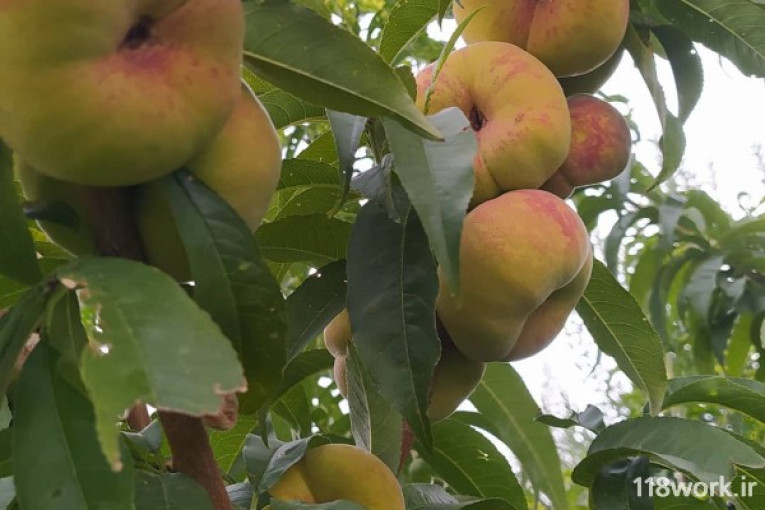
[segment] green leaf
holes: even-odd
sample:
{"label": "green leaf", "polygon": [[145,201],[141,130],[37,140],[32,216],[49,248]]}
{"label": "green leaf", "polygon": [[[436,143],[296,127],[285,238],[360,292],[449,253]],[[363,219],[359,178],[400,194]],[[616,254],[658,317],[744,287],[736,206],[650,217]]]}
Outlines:
{"label": "green leaf", "polygon": [[537,491],[545,493],[552,502],[555,509],[562,510],[568,508],[565,488],[561,470],[561,460],[559,456],[549,428],[535,420],[542,413],[526,387],[521,377],[509,363],[489,363],[483,378],[476,389],[469,398],[480,414],[470,415],[474,418],[479,417],[481,421],[472,423],[486,430],[508,446],[523,466],[523,470]]}
{"label": "green leaf", "polygon": [[640,208],[634,212],[630,212],[619,217],[619,218],[612,228],[606,239],[604,250],[607,268],[614,273],[618,270],[619,262],[618,256],[620,247],[628,229],[641,219],[648,219],[654,224],[658,219],[658,210],[654,207]]}
{"label": "green leaf", "polygon": [[710,309],[712,302],[713,292],[717,285],[717,276],[720,271],[724,261],[724,256],[720,255],[716,255],[708,258],[695,265],[687,283],[684,287],[681,294],[683,299],[687,299],[704,325],[706,325],[710,318]]}
{"label": "green leaf", "polygon": [[0,398],[0,431],[7,429],[11,422],[12,416],[8,403],[7,396],[3,394]]}
{"label": "green leaf", "polygon": [[314,504],[310,504],[294,502],[286,502],[279,500],[273,499],[270,504],[271,510],[364,510],[366,508],[356,503],[340,500],[328,503]]}
{"label": "green leaf", "polygon": [[285,2],[258,3],[250,1],[245,3],[246,34],[245,39],[245,62],[253,71],[280,88],[304,100],[335,110],[363,116],[389,116],[421,135],[433,139],[441,139],[441,134],[427,120],[417,108],[393,70],[363,42],[349,32],[334,25],[309,9]]}
{"label": "green leaf", "polygon": [[186,251],[195,283],[193,294],[196,302],[210,315],[233,345],[243,366],[248,388],[246,393],[240,397],[240,408],[245,413],[254,412],[265,402],[278,384],[287,356],[285,338],[287,325],[285,304],[279,286],[261,257],[249,228],[232,207],[203,183],[183,171],[166,178],[164,185],[178,230]]}
{"label": "green leaf", "polygon": [[753,320],[752,314],[740,314],[736,320],[730,339],[726,356],[725,370],[728,376],[737,377],[741,376],[747,364],[752,346],[750,340],[750,332]]}
{"label": "green leaf", "polygon": [[0,508],[7,509],[11,509],[11,506],[10,506],[15,499],[15,488],[12,476],[4,478],[0,478]]}
{"label": "green leaf", "polygon": [[338,156],[332,132],[328,131],[314,139],[308,147],[298,154],[297,159],[306,160],[312,160],[322,162],[328,165],[336,165],[338,162]]}
{"label": "green leaf", "polygon": [[37,263],[36,251],[14,186],[13,159],[11,150],[0,141],[0,239],[3,239],[3,247],[0,251],[0,273],[21,283],[31,285],[39,281],[42,276]]}
{"label": "green leaf", "polygon": [[331,369],[333,365],[333,359],[331,354],[324,349],[312,349],[301,353],[291,359],[284,369],[282,379],[279,386],[271,399],[277,399],[294,386],[300,383],[306,378],[319,372]]}
{"label": "green leaf", "polygon": [[234,510],[246,510],[251,508],[254,494],[252,487],[249,481],[232,484],[227,486],[226,489],[231,502],[234,507]]}
{"label": "green leaf", "polygon": [[633,383],[647,393],[652,412],[657,413],[661,408],[661,403],[667,382],[661,340],[650,324],[636,301],[616,280],[604,265],[596,259],[593,269],[591,279],[576,309],[601,350],[614,358],[620,369],[631,379]]}
{"label": "green leaf", "polygon": [[433,369],[439,357],[440,345],[435,326],[435,303],[438,287],[435,265],[421,224],[399,189],[396,196],[401,223],[393,222],[382,208],[370,201],[360,212],[353,229],[348,258],[348,309],[355,343],[361,362],[381,395],[406,418],[415,435],[427,445],[431,439],[426,412]]}
{"label": "green leaf", "polygon": [[95,408],[97,429],[102,448],[112,466],[119,466],[118,430],[114,425],[116,417],[138,402],[195,416],[217,413],[222,403],[222,394],[244,391],[246,385],[240,364],[230,343],[210,317],[200,309],[172,278],[157,269],[127,260],[114,258],[85,258],[58,270],[58,277],[67,288],[78,288],[83,307],[96,313],[94,323],[88,325],[89,348],[83,351],[81,366],[82,377]]}
{"label": "green leaf", "polygon": [[681,122],[667,108],[665,95],[662,87],[657,77],[653,51],[644,43],[634,26],[630,24],[625,37],[625,44],[644,80],[650,92],[657,110],[663,133],[659,143],[663,157],[662,168],[652,187],[653,188],[670,178],[679,167],[684,153],[686,141]]}
{"label": "green leaf", "polygon": [[694,47],[692,42],[681,30],[671,26],[659,26],[652,28],[652,31],[660,41],[666,53],[672,68],[675,84],[677,89],[678,105],[678,117],[681,123],[685,123],[698,102],[702,92],[704,80],[701,59]]}
{"label": "green leaf", "polygon": [[351,343],[346,362],[347,399],[350,411],[351,429],[355,444],[373,453],[385,463],[393,473],[398,472],[401,461],[403,432],[405,425],[400,413],[395,410],[379,393],[361,364],[355,346]]}
{"label": "green leaf", "polygon": [[0,478],[11,476],[14,474],[13,451],[13,431],[10,429],[0,430]]}
{"label": "green leaf", "polygon": [[[122,469],[118,472],[113,471],[99,448],[93,409],[89,400],[56,373],[56,356],[43,340],[35,349],[28,359],[17,388],[14,403],[13,443],[14,447],[14,469],[17,497],[22,508],[57,510],[68,510],[98,508],[133,510],[133,461],[125,444],[115,444],[115,465]],[[110,425],[116,430],[114,418]]]}
{"label": "green leaf", "polygon": [[346,278],[346,264],[344,259],[330,264],[323,267],[304,281],[287,299],[288,326],[287,335],[288,354],[293,357],[303,350],[308,343],[319,335],[330,321],[345,308],[347,287]]}
{"label": "green leaf", "polygon": [[562,428],[566,429],[575,426],[583,427],[591,431],[596,433],[605,428],[603,412],[595,406],[588,404],[584,411],[580,412],[572,412],[568,418],[560,418],[553,415],[540,415],[536,420],[540,422],[552,427]]}
{"label": "green leaf", "polygon": [[705,376],[691,376],[670,380],[667,394],[664,400],[664,410],[680,404],[693,403],[711,403],[718,404],[743,413],[765,423],[765,384],[754,380],[737,378],[728,378],[716,376]]}
{"label": "green leaf", "polygon": [[281,395],[279,399],[271,405],[271,409],[289,423],[292,429],[298,432],[300,437],[305,437],[311,435],[311,407],[305,386],[301,384],[293,386]]}
{"label": "green leaf", "polygon": [[458,501],[454,496],[447,492],[445,488],[439,485],[433,484],[417,483],[404,486],[404,493],[407,510],[518,510],[515,506],[504,500],[496,498],[484,499],[478,500],[474,498],[466,498],[462,496],[463,501]]}
{"label": "green leaf", "polygon": [[287,470],[301,460],[308,449],[328,443],[327,439],[320,436],[311,436],[311,437],[290,442],[280,445],[275,451],[271,457],[259,483],[258,491],[266,491],[272,488],[280,479]]}
{"label": "green leaf", "polygon": [[433,425],[433,452],[429,453],[426,448],[419,447],[418,450],[423,457],[449,485],[462,494],[479,497],[496,497],[511,503],[516,510],[525,510],[527,506],[524,493],[507,460],[497,449],[490,440],[467,424],[455,418],[450,418]]}
{"label": "green leaf", "polygon": [[354,170],[355,155],[357,150],[366,125],[367,118],[329,110],[327,114],[337,149],[339,160],[341,191],[336,204],[335,209],[339,209],[347,198],[350,187],[350,183]]}
{"label": "green leaf", "polygon": [[242,457],[244,461],[247,473],[248,480],[252,487],[259,487],[263,476],[274,454],[284,443],[275,438],[270,435],[268,437],[268,444],[266,444],[261,436],[253,434],[248,434],[245,439],[244,447],[242,450]]}
{"label": "green leaf", "polygon": [[216,462],[221,469],[223,473],[229,476],[236,476],[235,470],[242,451],[245,446],[248,436],[255,428],[258,424],[257,418],[253,415],[248,415],[240,413],[236,423],[231,429],[224,431],[210,430],[209,438],[210,442]]}
{"label": "green leaf", "polygon": [[272,90],[258,94],[259,99],[267,111],[276,129],[282,129],[291,125],[324,118],[325,112],[323,108],[309,102],[300,99],[280,89],[272,89]]}
{"label": "green leaf", "polygon": [[156,474],[143,471],[138,471],[135,477],[135,510],[212,510],[213,506],[206,491],[190,477],[180,473],[166,473]]}
{"label": "green leaf", "polygon": [[646,455],[655,463],[683,472],[702,482],[716,482],[721,477],[729,480],[734,474],[733,466],[756,467],[765,467],[765,459],[750,447],[721,429],[696,421],[667,417],[642,417],[615,424],[605,429],[591,444],[587,456],[573,471],[572,479],[575,483],[589,487],[602,467],[613,461],[637,455]]}
{"label": "green leaf", "polygon": [[382,31],[379,53],[388,62],[397,63],[403,50],[427,25],[438,13],[440,5],[438,0],[400,0],[391,8],[389,17]]}
{"label": "green leaf", "polygon": [[30,289],[13,308],[0,318],[0,394],[4,394],[15,375],[14,365],[31,334],[36,328],[43,316],[48,299],[48,290],[42,286],[37,286]]}
{"label": "green leaf", "polygon": [[395,159],[394,168],[409,196],[426,232],[441,270],[455,291],[459,291],[459,249],[462,226],[468,205],[473,192],[473,161],[477,147],[476,138],[468,120],[458,108],[450,108],[429,118],[445,135],[445,142],[433,142],[424,140],[404,130],[392,121],[383,123]]}
{"label": "green leaf", "polygon": [[287,217],[261,226],[256,233],[256,239],[264,257],[275,262],[309,262],[316,267],[320,267],[332,262],[345,258],[347,244],[350,236],[352,225],[344,221],[321,214],[316,215]]}
{"label": "green leaf", "polygon": [[637,487],[635,483],[639,484],[650,476],[647,458],[643,457],[639,457],[632,459],[618,461],[607,466],[598,473],[589,491],[591,510],[654,510],[646,490],[638,497],[637,490],[645,488],[644,483]]}
{"label": "green leaf", "polygon": [[683,30],[690,37],[729,59],[736,65],[743,74],[761,77],[765,77],[765,33],[762,29],[765,24],[765,9],[748,0],[662,0],[657,2],[658,10],[677,27]]}
{"label": "green leaf", "polygon": [[[303,159],[293,159],[283,159],[280,178],[277,189],[279,190],[302,189],[311,187],[322,186],[336,188],[340,185],[337,169],[329,164],[318,161]],[[330,141],[334,139],[330,136]]]}

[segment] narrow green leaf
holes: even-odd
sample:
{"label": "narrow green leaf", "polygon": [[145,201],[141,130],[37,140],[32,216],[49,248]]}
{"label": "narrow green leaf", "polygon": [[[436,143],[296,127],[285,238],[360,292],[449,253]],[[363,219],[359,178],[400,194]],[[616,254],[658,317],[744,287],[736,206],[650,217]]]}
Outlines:
{"label": "narrow green leaf", "polygon": [[307,159],[293,159],[283,159],[280,178],[277,189],[281,190],[296,189],[302,189],[307,187],[324,186],[338,187],[340,183],[338,177],[337,169],[329,164]]}
{"label": "narrow green leaf", "polygon": [[402,189],[396,194],[402,221],[398,223],[392,221],[383,209],[371,201],[362,209],[354,225],[350,243],[347,269],[348,279],[348,307],[355,344],[361,361],[381,395],[406,418],[415,435],[427,446],[430,442],[430,432],[426,412],[428,405],[431,377],[440,352],[440,343],[436,333],[435,314],[435,302],[438,286],[435,266],[423,228],[410,206],[405,205]]}
{"label": "narrow green leaf", "polygon": [[251,434],[258,424],[257,416],[253,415],[243,414],[240,413],[236,423],[232,428],[226,431],[210,431],[209,439],[216,462],[221,469],[223,473],[229,476],[236,477],[236,468],[249,434]]}
{"label": "narrow green leaf", "polygon": [[695,49],[691,40],[679,29],[669,26],[652,27],[652,31],[660,41],[667,55],[672,69],[677,91],[678,103],[678,117],[681,123],[685,123],[700,99],[704,81],[701,59]]}
{"label": "narrow green leaf", "polygon": [[345,113],[328,110],[327,114],[336,144],[339,161],[341,192],[338,198],[335,210],[339,209],[347,198],[350,187],[350,183],[354,170],[354,165],[356,158],[356,152],[363,134],[367,120],[366,118]]}
{"label": "narrow green leaf", "polygon": [[293,430],[299,434],[299,437],[305,437],[311,434],[311,406],[304,384],[298,384],[293,386],[282,394],[270,407],[276,414],[288,422]]}
{"label": "narrow green leaf", "polygon": [[0,431],[0,478],[9,477],[14,474],[13,451],[13,431],[7,428]]}
{"label": "narrow green leaf", "polygon": [[135,510],[212,510],[213,506],[206,491],[190,477],[180,473],[165,473],[157,474],[144,471],[138,471],[135,477]]}
{"label": "narrow green leaf", "polygon": [[726,355],[725,369],[728,376],[733,377],[740,377],[742,374],[750,358],[749,357],[752,347],[749,337],[753,319],[752,314],[740,314],[736,320],[731,336]]}
{"label": "narrow green leaf", "polygon": [[36,328],[43,316],[48,299],[48,290],[42,286],[36,286],[27,291],[18,303],[0,318],[0,393],[4,395],[15,374],[14,365],[31,334]]}
{"label": "narrow green leaf", "polygon": [[392,121],[383,123],[395,159],[394,168],[409,196],[425,229],[441,270],[455,291],[460,288],[459,275],[459,250],[462,226],[468,205],[473,192],[473,161],[477,147],[476,138],[468,120],[458,108],[450,108],[430,117],[433,122],[446,136],[445,142],[433,142],[424,140],[404,130]]}
{"label": "narrow green leaf", "polygon": [[14,185],[13,158],[11,150],[0,141],[0,237],[3,241],[3,247],[0,251],[0,273],[21,283],[31,285],[39,281],[42,276],[38,266],[36,252]]}
{"label": "narrow green leaf", "polygon": [[223,394],[245,391],[246,385],[241,366],[230,343],[210,317],[200,309],[172,278],[157,269],[127,260],[114,258],[83,258],[57,271],[59,279],[67,288],[77,288],[83,307],[95,314],[94,324],[88,324],[89,348],[83,351],[81,363],[82,379],[94,404],[99,439],[102,448],[112,466],[119,466],[118,430],[114,425],[115,419],[127,409],[138,402],[195,416],[218,413]]}
{"label": "narrow green leaf", "polygon": [[591,443],[587,456],[572,472],[572,481],[588,488],[601,468],[612,461],[638,455],[647,455],[654,462],[669,468],[683,472],[705,483],[719,482],[720,477],[731,479],[734,474],[734,466],[755,467],[765,467],[765,458],[747,445],[721,429],[696,421],[667,417],[642,417],[618,423],[607,428]]}
{"label": "narrow green leaf", "polygon": [[272,510],[365,510],[365,508],[356,503],[340,500],[328,503],[312,504],[293,502],[287,502],[273,499],[270,504]]}
{"label": "narrow green leaf", "polygon": [[379,53],[388,62],[397,63],[401,54],[406,47],[427,25],[439,12],[440,2],[436,0],[400,0],[391,8],[389,17],[382,31]]}
{"label": "narrow green leaf", "polygon": [[606,239],[604,252],[605,254],[606,264],[610,271],[617,272],[619,262],[618,257],[620,247],[628,229],[641,219],[648,219],[654,224],[658,219],[658,213],[655,207],[640,208],[636,212],[631,212],[619,217],[619,218],[612,228]]}
{"label": "narrow green leaf", "polygon": [[[43,340],[35,349],[28,359],[18,385],[14,402],[14,415],[13,438],[15,458],[14,471],[18,499],[22,508],[54,510],[74,510],[96,508],[133,510],[133,461],[124,443],[116,448],[116,456],[112,464],[121,468],[119,472],[113,471],[99,448],[93,409],[90,401],[56,373],[56,356]],[[117,430],[113,419],[110,426]]]}
{"label": "narrow green leaf", "polygon": [[303,350],[308,343],[319,335],[330,321],[345,308],[347,287],[346,278],[346,264],[343,259],[329,264],[323,267],[304,281],[287,299],[288,326],[287,335],[288,354],[293,357]]}
{"label": "narrow green leaf", "polygon": [[453,417],[433,425],[433,453],[419,446],[418,450],[423,457],[451,487],[462,494],[478,497],[495,497],[507,501],[517,510],[525,510],[527,506],[524,493],[506,458],[501,454],[490,440],[470,426]]}
{"label": "narrow green leaf", "polygon": [[522,464],[524,472],[529,478],[535,489],[546,494],[557,510],[564,510],[568,508],[565,488],[561,468],[561,460],[559,456],[549,428],[543,424],[536,421],[541,412],[520,376],[510,364],[500,363],[489,363],[483,378],[469,399],[480,413],[472,417],[480,417],[481,421],[473,424],[485,429],[507,445]]}
{"label": "narrow green leaf", "polygon": [[336,165],[338,162],[338,156],[332,132],[328,131],[313,140],[308,147],[298,154],[297,159],[313,160],[322,162],[328,165]]}
{"label": "narrow green leaf", "polygon": [[366,449],[374,454],[384,462],[394,473],[398,471],[401,462],[403,431],[405,425],[400,413],[395,410],[379,393],[361,364],[355,347],[352,343],[346,361],[346,377],[348,392],[347,398],[350,410],[351,428],[355,444]]}
{"label": "narrow green leaf", "polygon": [[541,415],[537,417],[537,421],[553,427],[562,428],[566,429],[575,426],[580,426],[596,433],[605,428],[603,412],[598,407],[588,404],[584,411],[580,412],[572,412],[568,418],[560,418],[553,415]]}
{"label": "narrow green leaf", "polygon": [[710,319],[710,314],[713,295],[713,291],[717,286],[717,276],[720,271],[724,261],[724,255],[714,255],[696,264],[690,275],[687,283],[682,290],[681,297],[687,300],[705,327]]}
{"label": "narrow green leaf", "polygon": [[0,398],[0,431],[7,429],[10,424],[12,416],[8,403],[7,395],[2,395]]}
{"label": "narrow green leaf", "polygon": [[614,358],[620,369],[631,379],[633,383],[647,393],[652,412],[657,413],[661,408],[661,404],[667,381],[661,340],[650,324],[636,301],[616,280],[604,265],[596,260],[594,265],[591,279],[586,290],[576,309],[601,350]]}
{"label": "narrow green leaf", "polygon": [[716,376],[691,376],[670,380],[667,394],[664,400],[664,409],[681,404],[692,403],[711,403],[718,404],[743,413],[765,423],[765,384],[750,379],[734,378],[728,378]]}
{"label": "narrow green leaf", "polygon": [[287,325],[285,304],[279,286],[261,257],[257,246],[247,225],[228,203],[200,181],[185,173],[177,173],[163,181],[173,215],[188,258],[195,284],[193,295],[198,304],[208,312],[234,346],[244,370],[248,386],[247,393],[240,397],[240,408],[244,413],[254,412],[265,402],[278,384],[287,356],[285,337]]}
{"label": "narrow green leaf", "polygon": [[647,86],[655,104],[662,127],[662,136],[659,143],[663,157],[662,168],[652,187],[653,188],[670,178],[679,167],[684,153],[686,141],[681,122],[667,108],[665,95],[662,87],[657,77],[653,51],[644,43],[634,26],[629,25],[625,38],[625,45],[631,55]]}
{"label": "narrow green leaf", "polygon": [[334,25],[311,10],[286,2],[257,3],[249,0],[245,5],[246,32],[245,41],[245,62],[252,70],[278,87],[307,101],[335,110],[363,116],[390,116],[424,137],[434,139],[442,138],[440,132],[432,126],[417,108],[393,70],[363,42],[348,31]]}
{"label": "narrow green leaf", "polygon": [[321,107],[311,103],[302,100],[280,89],[272,89],[272,90],[258,94],[259,99],[267,111],[276,129],[282,129],[289,126],[300,123],[324,118],[325,110]]}
{"label": "narrow green leaf", "polygon": [[729,59],[736,65],[743,74],[761,77],[765,77],[765,33],[762,29],[765,24],[765,9],[749,0],[662,0],[657,3],[660,12],[676,26],[686,32],[690,37]]}
{"label": "narrow green leaf", "polygon": [[15,489],[14,482],[12,477],[5,477],[0,479],[0,508],[4,508],[8,510],[15,510],[10,506],[15,500]]}
{"label": "narrow green leaf", "polygon": [[331,354],[324,349],[312,349],[301,353],[291,359],[284,369],[282,379],[272,398],[277,399],[292,387],[300,383],[306,378],[319,372],[331,369],[333,365],[333,359]]}
{"label": "narrow green leaf", "polygon": [[279,480],[286,471],[302,459],[308,449],[330,442],[326,438],[319,436],[311,436],[311,437],[285,443],[279,446],[275,451],[271,457],[259,483],[258,491],[266,491],[272,488]]}
{"label": "narrow green leaf", "polygon": [[[598,473],[589,491],[590,510],[654,510],[647,488],[642,482],[650,476],[648,459],[644,456],[631,459],[618,461],[607,466]],[[643,492],[638,494],[638,489]]]}
{"label": "narrow green leaf", "polygon": [[345,258],[347,244],[350,236],[352,225],[344,221],[321,214],[316,215],[287,217],[261,226],[256,233],[256,238],[262,254],[267,259],[276,262],[308,262],[317,267],[321,267],[329,263]]}

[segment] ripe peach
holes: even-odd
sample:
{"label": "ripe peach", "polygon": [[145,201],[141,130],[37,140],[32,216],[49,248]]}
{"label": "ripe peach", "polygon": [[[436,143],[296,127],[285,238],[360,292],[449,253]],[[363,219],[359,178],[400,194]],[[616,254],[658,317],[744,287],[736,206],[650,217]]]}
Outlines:
{"label": "ripe peach", "polygon": [[454,16],[459,23],[474,10],[484,5],[489,4],[470,21],[462,35],[467,44],[482,41],[501,41],[515,44],[525,49],[538,58],[558,77],[573,76],[587,73],[602,64],[615,52],[622,40],[626,30],[629,14],[629,0],[461,0],[454,2]]}
{"label": "ripe peach", "polygon": [[458,296],[452,294],[446,280],[442,278],[437,303],[438,314],[456,347],[472,360],[495,361],[517,359],[532,354],[547,345],[561,330],[568,315],[580,298],[589,279],[592,254],[587,230],[578,215],[556,196],[542,190],[519,190],[506,193],[475,208],[466,216],[460,248],[460,273],[463,292]]}
{"label": "ripe peach", "polygon": [[572,138],[568,156],[558,171],[541,187],[563,198],[568,197],[575,187],[588,185],[612,179],[621,173],[628,165],[631,152],[631,133],[623,116],[612,105],[593,96],[580,94],[569,97],[568,103],[571,114]]}
{"label": "ripe peach", "polygon": [[[537,188],[546,181],[563,162],[567,154],[570,140],[570,117],[563,92],[556,79],[544,65],[528,53],[511,44],[498,42],[482,42],[454,51],[447,59],[435,82],[427,113],[436,113],[448,107],[458,107],[469,119],[477,137],[478,149],[474,162],[475,184],[471,207],[497,196],[503,191],[525,188]],[[421,109],[425,108],[426,92],[432,81],[433,65],[424,69],[417,77],[418,91],[417,102]]]}

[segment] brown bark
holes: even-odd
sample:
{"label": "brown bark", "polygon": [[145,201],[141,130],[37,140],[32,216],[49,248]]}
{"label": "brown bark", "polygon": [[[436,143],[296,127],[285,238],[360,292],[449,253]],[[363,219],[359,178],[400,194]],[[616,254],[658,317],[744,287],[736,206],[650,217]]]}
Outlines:
{"label": "brown bark", "polygon": [[[160,417],[172,454],[172,468],[195,479],[209,494],[214,510],[231,510],[232,506],[228,497],[223,480],[213,454],[202,419],[168,411],[160,411]],[[129,188],[117,188],[83,187],[83,198],[87,208],[89,220],[93,222],[96,234],[96,244],[99,254],[106,256],[115,256],[142,262],[146,259],[132,210],[132,194]],[[139,430],[149,423],[148,413],[144,405],[132,408],[129,417],[129,425]]]}
{"label": "brown bark", "polygon": [[217,464],[214,457],[202,419],[168,411],[159,411],[160,420],[169,441],[172,453],[172,469],[190,476],[206,489],[215,510],[231,510],[232,507]]}
{"label": "brown bark", "polygon": [[130,429],[134,431],[140,431],[147,427],[151,422],[150,416],[146,405],[142,404],[139,404],[132,407],[129,411],[126,421]]}

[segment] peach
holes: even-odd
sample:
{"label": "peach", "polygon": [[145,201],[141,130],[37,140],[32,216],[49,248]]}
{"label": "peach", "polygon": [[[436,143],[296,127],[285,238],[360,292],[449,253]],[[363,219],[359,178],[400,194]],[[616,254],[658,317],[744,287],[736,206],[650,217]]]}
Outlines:
{"label": "peach", "polygon": [[626,30],[629,14],[629,0],[462,0],[452,3],[455,18],[459,23],[474,10],[484,5],[489,5],[478,13],[467,26],[462,36],[468,44],[483,41],[502,41],[518,45],[537,57],[558,77],[580,75],[589,72],[605,62],[618,49]]}
{"label": "peach", "polygon": [[404,510],[405,506],[402,490],[395,476],[382,461],[371,453],[355,446],[340,444],[327,444],[310,449],[298,463],[290,467],[276,484],[269,491],[272,497],[284,501],[292,501],[306,503],[326,503],[338,500],[346,500],[361,505],[368,510]]}
{"label": "peach", "polygon": [[[570,117],[563,92],[557,80],[542,63],[528,53],[511,44],[498,42],[485,42],[471,45],[450,54],[436,80],[427,110],[431,115],[449,107],[458,107],[469,119],[477,137],[478,147],[473,167],[475,180],[471,208],[505,191],[524,188],[537,188],[547,180],[563,162],[567,154],[570,140]],[[433,65],[423,70],[417,77],[418,93],[417,102],[421,109],[425,108],[426,92],[432,81]]]}
{"label": "peach", "polygon": [[576,76],[559,78],[559,81],[567,97],[577,94],[591,94],[599,90],[607,82],[617,69],[621,61],[625,49],[621,46],[607,61],[591,71],[581,75]]}
{"label": "peach", "polygon": [[630,160],[631,148],[631,133],[623,116],[612,105],[593,96],[580,94],[567,98],[571,115],[572,135],[569,153],[563,164],[553,176],[541,187],[563,198],[568,197],[575,187],[588,185],[612,179],[625,170]]}
{"label": "peach", "polygon": [[[279,180],[281,167],[281,153],[278,137],[267,113],[255,95],[248,88],[244,88],[233,113],[220,133],[210,145],[185,166],[190,172],[225,199],[253,231],[259,226],[266,212]],[[156,181],[139,186],[136,191],[136,217],[148,261],[179,280],[189,280],[190,274],[186,253],[176,227],[169,204],[166,200],[160,183]]]}
{"label": "peach", "polygon": [[446,280],[442,278],[437,303],[438,314],[456,347],[470,358],[479,361],[496,361],[518,359],[537,352],[551,342],[564,326],[567,317],[582,295],[590,276],[592,254],[587,230],[578,215],[557,196],[542,190],[519,190],[506,193],[477,207],[466,216],[460,248],[460,272],[462,291],[458,297],[452,293]]}
{"label": "peach", "polygon": [[[474,390],[482,378],[486,364],[466,358],[454,345],[439,322],[438,331],[442,347],[441,356],[434,370],[431,384],[430,399],[427,416],[434,422],[444,419],[453,413],[456,409]],[[348,396],[347,379],[347,357],[348,345],[351,340],[351,330],[347,310],[342,310],[324,330],[324,341],[327,348],[335,357],[333,371],[335,381],[342,395]]]}

